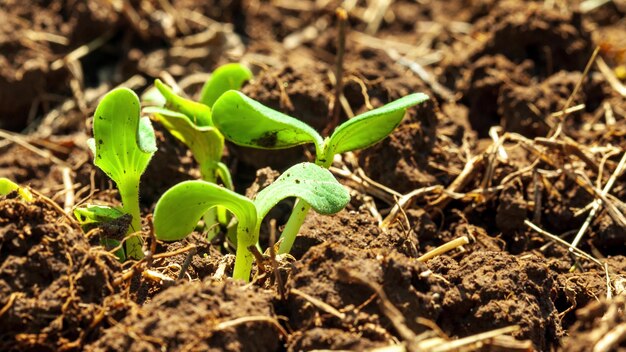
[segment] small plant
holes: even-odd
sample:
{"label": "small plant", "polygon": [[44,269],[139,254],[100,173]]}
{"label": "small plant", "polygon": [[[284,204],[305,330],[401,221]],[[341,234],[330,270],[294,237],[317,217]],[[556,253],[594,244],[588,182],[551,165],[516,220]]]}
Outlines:
{"label": "small plant", "polygon": [[201,217],[211,208],[221,206],[232,212],[238,218],[237,233],[237,250],[233,278],[248,281],[254,258],[249,248],[257,245],[262,220],[279,201],[289,197],[297,197],[303,206],[311,207],[320,214],[333,214],[344,208],[350,199],[349,194],[328,170],[311,163],[302,163],[289,168],[273,183],[257,194],[255,199],[251,200],[232,191],[212,183],[201,181],[187,181],[177,184],[166,192],[158,201],[154,213],[154,229],[158,239],[167,241],[180,240],[192,232]]}
{"label": "small plant", "polygon": [[[139,182],[152,156],[157,149],[154,131],[148,118],[140,118],[140,103],[136,94],[131,90],[124,88],[118,88],[105,95],[96,110],[93,122],[93,138],[88,141],[90,148],[94,154],[94,164],[103,171],[115,182],[120,194],[122,204],[121,211],[133,217],[127,234],[131,234],[141,230],[141,219],[139,203]],[[141,237],[134,235],[128,238],[125,243],[126,256],[140,260],[143,256]]]}
{"label": "small plant", "polygon": [[216,182],[219,178],[227,187],[232,188],[231,178],[227,168],[221,161],[224,145],[224,139],[220,132],[213,126],[211,109],[217,98],[227,91],[233,89],[239,89],[243,83],[252,77],[250,70],[240,64],[234,64],[224,65],[215,70],[210,78],[203,87],[199,103],[181,97],[175,94],[172,89],[159,80],[155,80],[155,86],[165,99],[166,103],[164,108],[154,107],[147,107],[144,111],[155,115],[157,120],[174,136],[189,147],[199,165],[203,181]]}
{"label": "small plant", "polygon": [[[173,136],[183,142],[191,151],[199,166],[202,179],[206,181],[215,183],[220,181],[228,188],[232,190],[233,186],[231,176],[227,166],[221,162],[224,146],[224,136],[212,125],[211,108],[219,96],[230,89],[239,89],[243,83],[252,77],[251,71],[241,64],[234,63],[221,66],[215,70],[203,87],[200,102],[195,102],[176,95],[171,88],[164,84],[159,80],[155,80],[155,86],[166,101],[165,107],[145,107],[144,112],[152,114]],[[205,217],[206,224],[209,228],[218,221],[225,225],[228,221],[228,217],[222,207],[211,210]],[[215,229],[208,232],[209,239],[218,233]]]}
{"label": "small plant", "polygon": [[5,196],[13,192],[17,192],[17,193],[24,201],[29,202],[33,202],[33,197],[30,191],[26,188],[22,187],[5,177],[0,177],[0,196]]}
{"label": "small plant", "polygon": [[[381,107],[356,116],[337,127],[330,137],[324,138],[308,125],[294,118],[267,107],[240,92],[232,90],[225,93],[218,99],[213,107],[212,118],[213,123],[224,135],[227,139],[239,145],[264,149],[282,149],[313,142],[316,150],[316,164],[326,168],[330,167],[336,154],[369,147],[385,138],[399,125],[409,107],[419,104],[430,98],[426,94],[417,93],[406,96]],[[286,253],[290,251],[298,231],[308,212],[308,207],[296,204],[294,210],[283,231],[279,253]]]}

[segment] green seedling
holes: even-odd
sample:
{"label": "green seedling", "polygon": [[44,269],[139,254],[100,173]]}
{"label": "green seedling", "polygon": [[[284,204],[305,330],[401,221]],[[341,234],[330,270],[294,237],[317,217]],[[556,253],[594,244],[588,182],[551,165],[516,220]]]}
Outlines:
{"label": "green seedling", "polygon": [[[282,149],[304,144],[313,143],[316,151],[316,164],[328,168],[332,163],[334,156],[341,153],[368,147],[380,141],[390,134],[400,123],[409,107],[419,104],[430,98],[426,94],[417,93],[406,96],[381,107],[356,116],[336,128],[331,136],[324,138],[308,125],[294,118],[267,107],[240,92],[232,90],[223,94],[213,106],[212,119],[213,123],[223,134],[226,138],[236,144],[249,147],[265,149]],[[308,207],[297,204],[283,231],[279,253],[286,253],[290,251],[298,231],[308,211]]]}
{"label": "green seedling", "polygon": [[350,199],[349,193],[334,177],[329,171],[312,163],[300,163],[287,170],[273,183],[257,194],[255,199],[251,200],[232,191],[212,183],[201,181],[185,181],[169,189],[158,201],[154,213],[154,229],[158,239],[167,241],[180,240],[192,232],[199,220],[209,209],[219,206],[225,207],[237,217],[237,250],[233,278],[248,281],[254,258],[249,248],[257,245],[262,220],[279,201],[289,197],[296,197],[301,201],[300,205],[309,207],[322,214],[333,214],[344,208]]}
{"label": "green seedling", "polygon": [[[151,114],[176,138],[183,142],[191,151],[200,168],[201,176],[204,181],[216,183],[221,181],[228,189],[233,189],[232,179],[227,166],[221,162],[224,146],[224,139],[221,133],[212,125],[211,108],[219,96],[230,89],[239,89],[243,83],[251,78],[252,74],[249,69],[240,64],[233,63],[221,66],[212,73],[211,78],[204,84],[199,103],[180,97],[169,87],[159,80],[154,81],[156,87],[165,100],[165,107],[145,107],[144,112]],[[228,216],[223,208],[219,207],[208,212],[205,216],[206,225],[210,228],[217,222],[224,224],[228,223]],[[209,240],[217,234],[217,227],[208,231]]]}
{"label": "green seedling", "polygon": [[[140,103],[136,94],[131,90],[124,88],[118,88],[105,95],[96,110],[93,122],[93,130],[94,138],[88,141],[89,145],[93,152],[95,165],[105,172],[116,184],[122,201],[122,212],[131,215],[132,219],[128,235],[141,230],[141,219],[139,203],[139,182],[152,156],[157,149],[154,131],[148,117],[140,118]],[[126,240],[125,246],[126,256],[136,259],[141,259],[143,255],[141,238],[134,234]]]}
{"label": "green seedling", "polygon": [[[115,207],[96,205],[89,205],[74,209],[74,215],[82,229],[87,232],[95,227],[100,227],[103,231],[100,242],[107,250],[111,250],[120,247],[120,232],[122,239],[130,227],[132,220],[132,216],[124,213],[121,209]],[[126,257],[123,247],[115,250],[115,254],[121,262],[125,261]]]}
{"label": "green seedling", "polygon": [[0,180],[0,196],[5,196],[13,192],[17,191],[18,195],[26,202],[33,202],[33,197],[30,191],[25,188],[20,186],[7,178],[2,177]]}

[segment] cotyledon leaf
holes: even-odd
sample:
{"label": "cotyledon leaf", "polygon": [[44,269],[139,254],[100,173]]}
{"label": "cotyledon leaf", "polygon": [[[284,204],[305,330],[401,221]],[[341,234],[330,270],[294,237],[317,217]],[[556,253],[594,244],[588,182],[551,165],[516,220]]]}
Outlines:
{"label": "cotyledon leaf", "polygon": [[273,183],[258,193],[254,201],[260,220],[281,200],[290,197],[296,197],[303,200],[307,203],[320,214],[333,214],[338,212],[344,208],[350,200],[350,196],[348,192],[335,178],[328,170],[313,163],[305,162],[293,166],[287,170]]}
{"label": "cotyledon leaf", "polygon": [[227,139],[239,145],[264,149],[283,149],[307,143],[314,143],[319,152],[323,144],[322,137],[312,128],[306,124],[294,118],[267,107],[237,91],[231,90],[221,95],[213,107],[213,123],[224,135]]}
{"label": "cotyledon leaf", "polygon": [[337,154],[367,147],[376,143],[383,139],[393,131],[402,120],[407,109],[412,106],[419,104],[429,99],[428,95],[421,93],[416,93],[401,98],[381,107],[367,112],[357,116],[349,120],[338,127],[327,142],[329,152],[333,154]]}
{"label": "cotyledon leaf", "polygon": [[5,196],[9,194],[14,191],[17,191],[18,193],[25,201],[29,202],[33,201],[33,197],[31,193],[27,188],[21,187],[17,184],[7,178],[1,176],[0,181],[0,196]]}
{"label": "cotyledon leaf", "polygon": [[94,116],[93,129],[95,138],[90,142],[90,146],[94,152],[94,163],[114,180],[117,184],[124,178],[133,178],[138,179],[145,170],[153,153],[157,150],[154,132],[148,118],[140,118],[139,99],[134,92],[126,88],[118,88],[105,95],[98,105]]}
{"label": "cotyledon leaf", "polygon": [[154,114],[162,125],[175,137],[181,141],[190,148],[196,161],[201,165],[205,165],[209,163],[216,163],[220,161],[223,152],[224,144],[224,139],[220,132],[214,127],[209,126],[199,127],[192,123],[184,114],[166,109],[155,107],[148,107],[144,109],[144,113]]}
{"label": "cotyledon leaf", "polygon": [[236,193],[212,183],[201,181],[185,181],[174,186],[164,193],[157,203],[155,208],[153,221],[156,237],[161,240],[172,241],[182,239],[192,232],[203,214],[213,207],[222,206],[235,214],[241,226],[252,228],[256,227],[256,209],[251,200]]}
{"label": "cotyledon leaf", "polygon": [[246,67],[238,63],[230,63],[219,67],[212,73],[210,79],[205,84],[202,89],[200,102],[212,108],[218,98],[227,91],[232,89],[239,90],[245,81],[250,80],[253,76],[251,71]]}
{"label": "cotyledon leaf", "polygon": [[195,124],[199,126],[213,126],[211,115],[211,108],[206,105],[186,99],[177,95],[171,88],[158,79],[155,82],[155,86],[164,97],[166,100],[165,108],[184,114]]}

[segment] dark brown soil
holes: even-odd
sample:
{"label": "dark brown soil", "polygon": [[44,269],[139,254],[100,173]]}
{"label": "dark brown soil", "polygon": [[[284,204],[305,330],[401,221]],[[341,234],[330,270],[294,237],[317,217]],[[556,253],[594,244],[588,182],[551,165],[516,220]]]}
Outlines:
{"label": "dark brown soil", "polygon": [[[310,213],[289,256],[277,256],[277,276],[267,257],[262,270],[255,264],[252,285],[231,281],[234,248],[223,233],[208,242],[199,231],[180,242],[158,244],[145,262],[121,264],[98,246],[97,236],[89,237],[62,213],[41,198],[27,204],[14,194],[0,198],[0,351],[132,351],[183,350],[248,351],[364,350],[407,342],[406,330],[422,339],[437,337],[454,340],[504,327],[519,326],[511,335],[538,351],[588,351],[611,342],[605,350],[626,350],[623,327],[626,230],[623,220],[626,178],[618,176],[578,246],[608,268],[582,258],[574,259],[567,248],[529,227],[529,222],[569,242],[584,223],[596,195],[591,187],[603,190],[626,148],[626,100],[596,62],[583,72],[595,48],[622,85],[626,68],[626,4],[616,0],[586,11],[587,1],[477,0],[434,1],[347,1],[172,0],[134,0],[129,2],[44,0],[31,2],[5,1],[0,7],[0,129],[26,132],[0,141],[0,175],[33,188],[64,207],[89,202],[120,204],[114,184],[92,165],[86,142],[91,130],[90,118],[102,94],[124,82],[141,95],[155,78],[174,79],[189,97],[196,98],[208,73],[221,63],[240,61],[251,67],[256,77],[242,88],[244,93],[270,107],[305,121],[322,134],[332,132],[338,29],[335,8],[350,5],[339,122],[414,92],[426,92],[432,99],[412,109],[391,136],[370,148],[345,155],[333,167],[353,196],[348,208],[331,217]],[[150,244],[150,214],[163,191],[181,181],[200,177],[191,153],[160,126],[156,126],[159,149],[142,179],[141,196],[146,244]],[[252,150],[228,144],[223,161],[229,165],[238,191],[252,197],[291,164],[313,158],[310,145],[281,151]],[[294,200],[287,200],[268,215],[262,228],[261,247],[269,244],[269,223],[274,218],[280,231]],[[379,226],[399,196],[422,189],[388,227]],[[465,235],[473,242],[424,262],[419,256]],[[99,39],[103,41],[73,63],[58,61],[80,46]],[[495,338],[466,349],[505,350]],[[402,324],[390,313],[389,305],[400,311]],[[575,110],[563,116],[558,113],[569,107]]]}
{"label": "dark brown soil", "polygon": [[84,343],[99,335],[104,327],[110,326],[104,316],[114,317],[126,305],[125,300],[115,294],[119,292],[112,285],[115,272],[120,269],[120,265],[109,253],[90,247],[84,234],[69,223],[60,218],[57,211],[41,200],[29,203],[14,198],[2,197],[0,202],[0,301],[3,305],[0,327],[0,349],[7,351],[39,351],[80,350]]}
{"label": "dark brown soil", "polygon": [[[208,280],[174,287],[156,296],[153,300],[142,307],[134,309],[122,322],[102,335],[100,339],[87,348],[94,351],[160,351],[164,350],[173,351],[199,350],[208,351],[276,351],[280,345],[281,337],[271,303],[272,295],[254,287],[246,287],[230,281],[218,282]],[[241,320],[246,318],[250,321]]]}

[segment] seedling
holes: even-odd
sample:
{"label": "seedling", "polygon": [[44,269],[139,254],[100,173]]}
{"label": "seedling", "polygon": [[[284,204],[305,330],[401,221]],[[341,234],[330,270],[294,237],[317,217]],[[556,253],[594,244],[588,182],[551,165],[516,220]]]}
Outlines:
{"label": "seedling", "polygon": [[[243,83],[252,77],[250,70],[239,64],[227,64],[216,69],[203,87],[200,102],[195,102],[176,95],[171,88],[164,84],[159,80],[155,80],[155,86],[165,99],[166,103],[164,108],[158,107],[147,107],[144,112],[153,114],[160,123],[175,137],[189,147],[199,166],[202,179],[206,181],[215,183],[221,181],[228,189],[233,189],[232,179],[227,166],[221,162],[224,146],[224,139],[221,133],[212,125],[211,108],[219,96],[230,89],[239,89]],[[220,218],[220,223],[226,223],[228,218],[223,208],[212,209],[205,217],[208,228]],[[209,238],[215,235],[217,231],[209,231]]]}
{"label": "seedling", "polygon": [[[264,149],[282,149],[313,142],[316,150],[316,164],[329,168],[335,155],[341,153],[368,147],[382,140],[396,128],[403,118],[408,108],[426,101],[429,97],[422,93],[411,94],[381,107],[359,115],[338,126],[330,137],[324,138],[308,125],[294,118],[267,107],[239,92],[232,90],[225,93],[218,99],[213,107],[212,118],[213,123],[224,135],[227,139],[239,145]],[[284,228],[279,253],[289,253],[298,231],[308,212],[308,207],[296,204],[295,209]]]}
{"label": "seedling", "polygon": [[255,199],[251,200],[232,191],[212,183],[201,181],[187,181],[177,184],[166,192],[158,201],[154,213],[154,229],[158,239],[169,241],[180,240],[192,232],[201,217],[211,208],[221,206],[232,212],[238,218],[237,233],[237,250],[233,278],[248,281],[254,258],[249,248],[257,244],[262,220],[279,201],[289,197],[297,197],[302,207],[311,207],[320,214],[333,214],[344,208],[350,199],[349,193],[334,177],[329,171],[312,163],[300,163],[287,170],[273,183],[257,194]]}
{"label": "seedling", "polygon": [[31,193],[27,188],[21,187],[17,184],[7,178],[2,177],[0,180],[0,196],[6,196],[12,192],[17,191],[18,195],[26,202],[33,202],[33,197]]}
{"label": "seedling", "polygon": [[[139,182],[152,156],[157,149],[154,131],[148,118],[140,118],[140,103],[136,94],[131,90],[124,88],[118,88],[105,95],[96,110],[93,122],[93,130],[94,138],[89,140],[88,143],[94,154],[94,164],[105,172],[117,185],[122,202],[121,212],[132,215],[132,220],[128,235],[141,230],[141,218],[139,204]],[[134,235],[128,238],[125,244],[126,256],[140,260],[143,256],[141,237]]]}
{"label": "seedling", "polygon": [[[95,227],[99,227],[103,232],[100,239],[101,244],[108,250],[119,248],[114,253],[121,262],[126,261],[126,256],[123,248],[120,248],[120,241],[131,226],[132,218],[131,214],[125,214],[121,209],[114,207],[98,205],[89,205],[74,209],[74,215],[83,230],[87,232]],[[121,232],[122,236],[119,236]]]}

